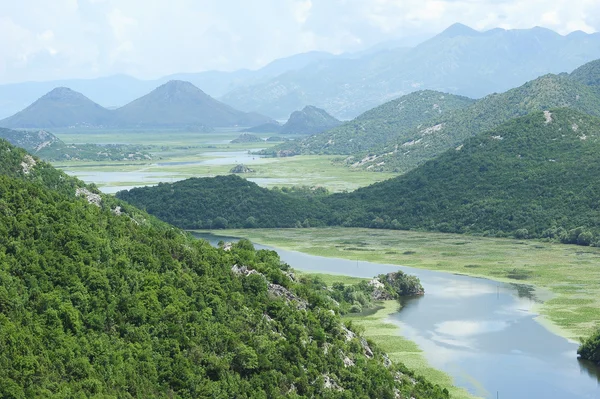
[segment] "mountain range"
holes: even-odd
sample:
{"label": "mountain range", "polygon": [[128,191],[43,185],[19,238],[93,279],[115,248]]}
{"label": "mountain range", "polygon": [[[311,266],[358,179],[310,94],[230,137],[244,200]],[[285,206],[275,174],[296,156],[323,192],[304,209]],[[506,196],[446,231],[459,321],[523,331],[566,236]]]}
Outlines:
{"label": "mountain range", "polygon": [[0,126],[13,128],[98,127],[132,127],[179,128],[207,130],[216,127],[249,126],[272,122],[270,118],[258,114],[241,112],[212,98],[190,83],[182,81],[169,81],[146,95],[124,106],[114,110],[108,110],[93,102],[82,94],[63,87],[54,89],[17,114],[0,121]]}
{"label": "mountain range", "polygon": [[369,109],[410,92],[428,89],[476,98],[507,90],[544,74],[568,72],[585,63],[600,57],[600,33],[588,34],[578,31],[565,36],[544,28],[513,30],[496,29],[480,32],[460,24],[455,24],[435,37],[408,48],[399,42],[387,42],[357,53],[336,55],[324,52],[310,52],[279,59],[258,70],[240,70],[231,72],[211,71],[196,73],[178,73],[154,80],[141,80],[124,75],[84,80],[67,80],[48,82],[30,82],[0,85],[0,117],[7,117],[22,109],[55,87],[68,87],[83,94],[105,107],[120,107],[171,80],[185,80],[201,88],[212,97],[241,110],[260,113],[276,119],[285,119],[294,111],[310,105],[325,109],[339,119],[350,119]]}
{"label": "mountain range", "polygon": [[559,107],[569,107],[600,117],[600,92],[597,87],[584,84],[590,82],[594,84],[600,72],[600,60],[583,65],[571,74],[545,75],[506,92],[487,96],[477,101],[445,93],[430,91],[415,92],[377,107],[334,129],[304,139],[298,142],[289,142],[269,149],[268,154],[335,154],[348,156],[344,162],[350,167],[381,171],[405,172],[440,154],[446,150],[457,146],[467,138],[494,128],[511,119],[536,111]]}
{"label": "mountain range", "polygon": [[575,32],[565,36],[544,28],[516,30],[493,29],[485,32],[480,32],[460,24],[455,24],[440,34],[410,49],[400,48],[377,52],[353,59],[327,59],[312,63],[301,69],[288,72],[261,83],[235,89],[220,98],[225,102],[242,110],[260,112],[275,118],[284,117],[294,110],[310,104],[326,109],[338,118],[348,119],[392,99],[417,90],[428,89],[477,98],[496,92],[503,92],[544,74],[568,72],[587,62],[600,58],[600,33],[590,34]]}

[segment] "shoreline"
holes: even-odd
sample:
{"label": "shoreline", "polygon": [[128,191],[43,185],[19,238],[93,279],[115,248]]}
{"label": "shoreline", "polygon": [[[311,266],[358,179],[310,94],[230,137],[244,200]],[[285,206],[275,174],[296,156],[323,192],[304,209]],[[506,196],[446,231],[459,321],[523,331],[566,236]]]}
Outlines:
{"label": "shoreline", "polygon": [[[463,270],[459,271],[446,269],[427,264],[426,261],[421,262],[403,263],[395,263],[393,259],[383,261],[367,256],[370,252],[339,252],[333,255],[325,251],[319,249],[324,247],[300,247],[293,241],[289,243],[284,240],[273,238],[261,237],[255,233],[270,230],[279,232],[283,229],[251,229],[243,230],[237,229],[235,230],[195,230],[194,232],[206,233],[216,235],[231,236],[239,238],[249,237],[258,244],[318,256],[351,260],[358,260],[381,264],[410,267],[426,270],[467,276],[476,278],[480,278],[502,283],[527,285],[533,289],[534,296],[538,299],[535,304],[530,310],[534,315],[534,320],[550,332],[574,343],[580,343],[581,334],[576,332],[574,328],[570,329],[560,325],[557,321],[552,319],[552,305],[548,303],[553,300],[568,300],[569,296],[535,282],[515,280],[503,277]],[[332,228],[323,228],[319,229],[300,229],[302,233],[306,232],[307,236],[312,230],[326,230]],[[466,239],[480,237],[453,235],[451,236]],[[516,244],[517,240],[503,239],[507,242]],[[444,234],[436,233],[410,232],[416,234]],[[531,241],[532,245],[538,241]],[[378,233],[382,230],[374,230]],[[564,248],[568,246],[563,244]]]}

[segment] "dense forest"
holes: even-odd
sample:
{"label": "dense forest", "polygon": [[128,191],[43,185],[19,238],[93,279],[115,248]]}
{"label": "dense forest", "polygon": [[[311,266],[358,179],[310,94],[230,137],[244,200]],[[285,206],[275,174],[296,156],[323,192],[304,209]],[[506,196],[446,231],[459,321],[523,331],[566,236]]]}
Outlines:
{"label": "dense forest", "polygon": [[[345,226],[399,229],[416,229],[522,238],[544,238],[583,245],[598,245],[600,237],[600,209],[598,205],[600,165],[596,156],[600,152],[599,119],[571,109],[561,108],[517,118],[491,131],[481,134],[407,174],[348,193],[292,195],[293,190],[269,190],[234,176],[190,180],[121,192],[117,196],[136,205],[165,220],[184,228]],[[307,190],[315,194],[320,190]]]}
{"label": "dense forest", "polygon": [[351,304],[343,300],[336,305],[328,290],[296,279],[274,251],[256,250],[245,240],[226,248],[215,248],[112,197],[102,195],[92,186],[87,186],[0,139],[0,371],[0,398],[109,398],[156,397],[268,398],[285,397],[361,398],[382,397],[448,398],[447,392],[414,375],[402,365],[389,363],[384,353],[340,322],[340,312]]}

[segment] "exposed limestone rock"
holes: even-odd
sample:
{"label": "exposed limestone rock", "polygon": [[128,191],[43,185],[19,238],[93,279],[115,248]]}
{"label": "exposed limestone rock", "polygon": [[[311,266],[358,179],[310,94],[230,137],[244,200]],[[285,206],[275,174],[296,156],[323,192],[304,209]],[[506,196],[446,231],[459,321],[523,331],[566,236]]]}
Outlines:
{"label": "exposed limestone rock", "polygon": [[264,277],[264,275],[256,270],[250,269],[246,266],[242,266],[240,267],[236,264],[232,266],[231,270],[234,274],[238,275],[247,276],[254,274],[257,274],[263,277]]}
{"label": "exposed limestone rock", "polygon": [[29,175],[32,170],[35,167],[36,163],[35,159],[30,155],[26,154],[23,159],[21,163],[22,170],[24,174]]}
{"label": "exposed limestone rock", "polygon": [[373,358],[374,354],[368,343],[365,338],[361,337],[360,340],[361,345],[363,349],[363,352],[366,357],[370,359]]}
{"label": "exposed limestone rock", "polygon": [[76,191],[76,195],[79,196],[85,196],[89,203],[94,205],[98,207],[100,207],[102,202],[101,197],[99,194],[92,193],[92,192],[85,188],[77,188]]}
{"label": "exposed limestone rock", "polygon": [[387,355],[388,354],[384,354],[383,357],[383,365],[387,368],[391,367],[392,366],[392,362],[391,361]]}
{"label": "exposed limestone rock", "polygon": [[304,300],[298,297],[284,287],[280,285],[276,284],[268,284],[268,292],[272,295],[278,297],[282,297],[289,301],[293,301],[297,303],[297,308],[300,310],[306,310],[308,303]]}
{"label": "exposed limestone rock", "polygon": [[549,111],[544,111],[545,123],[546,124],[548,124],[552,122],[553,121],[552,117],[552,113]]}
{"label": "exposed limestone rock", "polygon": [[327,389],[333,389],[340,392],[344,390],[338,383],[329,376],[325,374],[323,374],[324,384],[324,388]]}
{"label": "exposed limestone rock", "polygon": [[346,327],[342,325],[342,331],[344,332],[345,336],[347,342],[350,341],[356,337],[356,334],[350,330]]}
{"label": "exposed limestone rock", "polygon": [[123,214],[122,209],[120,206],[115,207],[117,208],[112,209],[112,211],[115,215],[119,216]]}
{"label": "exposed limestone rock", "polygon": [[347,356],[346,355],[343,359],[344,367],[350,367],[355,365],[355,363]]}

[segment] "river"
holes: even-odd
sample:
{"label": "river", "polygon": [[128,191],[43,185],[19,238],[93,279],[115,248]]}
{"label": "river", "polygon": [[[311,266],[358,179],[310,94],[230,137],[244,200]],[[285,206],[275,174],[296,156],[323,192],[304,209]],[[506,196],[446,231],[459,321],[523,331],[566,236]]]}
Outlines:
{"label": "river", "polygon": [[[534,319],[538,316],[532,310],[537,301],[529,287],[465,276],[400,266],[322,257],[255,244],[256,249],[272,249],[278,252],[282,260],[297,270],[360,277],[369,277],[398,270],[418,276],[427,294],[421,297],[405,300],[401,311],[391,316],[390,321],[398,325],[400,334],[418,344],[430,364],[452,376],[455,385],[465,388],[474,395],[487,398],[531,399],[600,398],[600,368],[577,359],[576,352],[578,345],[549,331]],[[195,235],[214,244],[220,240],[233,241],[238,239],[204,234]]]}

